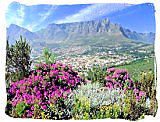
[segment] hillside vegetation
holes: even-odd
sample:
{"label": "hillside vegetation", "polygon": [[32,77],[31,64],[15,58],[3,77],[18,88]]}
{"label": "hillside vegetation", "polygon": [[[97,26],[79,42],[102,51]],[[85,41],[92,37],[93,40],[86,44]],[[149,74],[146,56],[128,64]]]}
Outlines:
{"label": "hillside vegetation", "polygon": [[154,64],[154,58],[151,58],[147,59],[143,59],[135,61],[129,64],[118,66],[115,67],[119,69],[124,69],[128,70],[128,71],[133,79],[134,80],[138,81],[142,72],[147,72],[151,71],[154,72],[154,67],[155,69]]}

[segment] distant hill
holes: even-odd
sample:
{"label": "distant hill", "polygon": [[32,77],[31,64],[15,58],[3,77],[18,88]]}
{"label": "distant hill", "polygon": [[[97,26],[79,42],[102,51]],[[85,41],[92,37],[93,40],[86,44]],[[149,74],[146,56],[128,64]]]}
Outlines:
{"label": "distant hill", "polygon": [[8,28],[7,29],[7,36],[9,36],[9,39],[10,43],[14,43],[19,37],[21,35],[27,39],[30,43],[43,42],[47,44],[51,44],[59,46],[80,45],[120,45],[126,43],[142,42],[145,43],[153,44],[155,39],[155,34],[151,32],[152,33],[138,33],[122,27],[117,24],[114,24],[110,22],[111,21],[107,19],[103,19],[101,20],[97,20],[81,22],[70,23],[62,24],[51,24],[47,26],[47,27],[36,32],[30,32],[30,31],[26,29],[13,24]]}
{"label": "distant hill", "polygon": [[32,41],[36,39],[37,37],[37,35],[32,32],[31,32],[28,30],[24,28],[17,26],[19,25],[11,24],[9,28],[7,28],[7,36],[9,37],[9,41],[11,44],[15,43],[15,41],[19,39],[19,38],[21,34],[24,38],[25,36],[28,41]]}
{"label": "distant hill", "polygon": [[155,37],[155,33],[152,32],[148,33],[138,33],[135,31],[131,31],[128,29],[123,28],[121,27],[120,29],[124,36],[135,41],[140,42],[147,43],[151,44],[154,43]]}

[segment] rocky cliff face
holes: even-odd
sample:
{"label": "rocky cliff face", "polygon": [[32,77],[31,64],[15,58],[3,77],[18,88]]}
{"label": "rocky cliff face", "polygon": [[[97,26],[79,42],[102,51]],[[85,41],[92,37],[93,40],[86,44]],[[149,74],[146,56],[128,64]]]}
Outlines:
{"label": "rocky cliff face", "polygon": [[154,42],[155,38],[155,33],[152,32],[148,33],[138,33],[135,31],[132,32],[131,30],[123,28],[124,27],[120,27],[120,30],[125,37],[133,40],[142,42],[147,43],[153,44],[152,43]]}
{"label": "rocky cliff face", "polygon": [[87,38],[85,37],[91,36],[100,35],[108,33],[109,34],[113,34],[113,35],[118,33],[121,34],[121,32],[119,30],[119,26],[117,25],[112,24],[108,19],[103,19],[105,20],[99,20],[83,22],[70,23],[64,24],[50,24],[48,27],[37,32],[35,33],[40,36],[41,40],[43,38],[45,38],[45,40],[51,40],[55,41],[62,40],[60,41],[67,40],[77,40],[77,38],[81,37]]}
{"label": "rocky cliff face", "polygon": [[60,43],[64,44],[71,43],[71,44],[76,43],[82,44],[97,43],[102,43],[111,44],[111,42],[115,42],[112,44],[119,43],[123,43],[124,40],[125,42],[125,43],[130,40],[134,41],[138,41],[146,43],[153,43],[155,38],[154,39],[155,35],[154,33],[138,33],[134,31],[133,32],[128,29],[126,29],[116,24],[111,23],[108,19],[104,19],[100,20],[97,20],[81,22],[70,23],[62,24],[51,24],[47,26],[47,27],[36,32],[31,32],[24,28],[22,28],[16,25],[11,25],[7,30],[7,35],[8,35],[11,42],[13,42],[18,39],[20,35],[26,37],[28,41],[29,40],[35,42],[39,41],[37,42],[56,43]]}

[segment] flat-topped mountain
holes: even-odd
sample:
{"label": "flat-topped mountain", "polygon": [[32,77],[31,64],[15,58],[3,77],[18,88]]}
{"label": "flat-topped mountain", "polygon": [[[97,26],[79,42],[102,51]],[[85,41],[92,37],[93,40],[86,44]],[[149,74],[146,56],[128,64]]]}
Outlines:
{"label": "flat-topped mountain", "polygon": [[49,25],[45,28],[35,32],[30,32],[30,31],[26,29],[13,24],[8,28],[7,29],[7,36],[9,36],[9,40],[11,44],[12,43],[19,38],[20,34],[21,35],[27,39],[30,43],[39,42],[44,42],[47,44],[55,44],[63,46],[70,45],[97,45],[95,44],[104,45],[116,45],[118,44],[134,42],[153,43],[155,39],[155,34],[153,33],[137,33],[137,32],[126,29],[117,24],[111,23],[110,20],[106,19],[101,19],[103,20],[97,20],[81,22],[70,23],[60,24],[51,24]]}

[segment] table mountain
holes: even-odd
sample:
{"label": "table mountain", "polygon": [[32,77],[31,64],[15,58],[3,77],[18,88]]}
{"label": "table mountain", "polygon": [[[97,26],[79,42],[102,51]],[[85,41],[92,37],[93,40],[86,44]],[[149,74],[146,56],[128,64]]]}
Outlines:
{"label": "table mountain", "polygon": [[12,23],[8,29],[7,27],[7,36],[9,36],[9,40],[11,44],[12,43],[19,38],[20,34],[32,43],[39,42],[44,42],[47,44],[53,44],[61,46],[72,45],[118,45],[126,43],[140,42],[147,43],[153,43],[155,39],[155,34],[151,32],[152,33],[140,33],[126,29],[117,24],[110,22],[110,20],[106,19],[101,19],[103,20],[98,20],[79,22],[72,23],[58,24],[51,24],[49,25],[45,28],[35,32],[30,32],[30,31],[26,29],[13,24]]}

